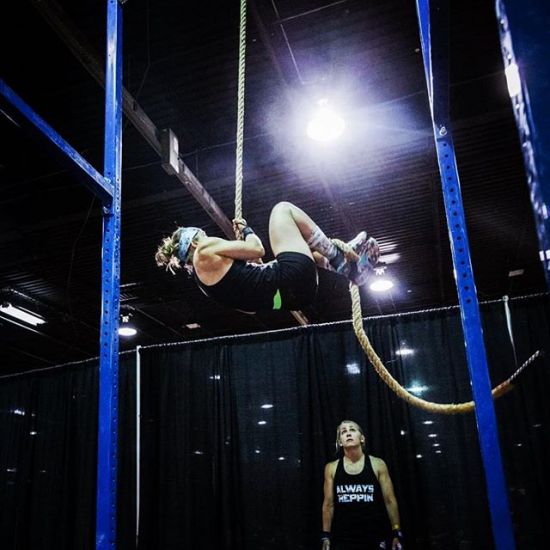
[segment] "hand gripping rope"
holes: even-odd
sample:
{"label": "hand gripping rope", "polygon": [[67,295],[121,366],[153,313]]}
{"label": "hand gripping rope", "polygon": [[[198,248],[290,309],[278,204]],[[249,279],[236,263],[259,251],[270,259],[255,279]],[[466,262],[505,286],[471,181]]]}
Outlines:
{"label": "hand gripping rope", "polygon": [[235,180],[236,184],[235,199],[235,219],[242,219],[242,195],[243,173],[244,123],[245,93],[245,78],[246,56],[246,10],[247,4],[246,0],[241,0],[240,9],[239,49],[238,78],[238,99],[237,122],[236,145],[236,167]]}

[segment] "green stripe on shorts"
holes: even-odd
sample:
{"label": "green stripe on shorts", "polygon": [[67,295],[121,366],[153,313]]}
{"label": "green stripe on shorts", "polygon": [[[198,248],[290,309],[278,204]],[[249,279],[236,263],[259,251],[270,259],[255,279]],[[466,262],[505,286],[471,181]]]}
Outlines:
{"label": "green stripe on shorts", "polygon": [[282,300],[281,295],[279,290],[278,289],[273,298],[273,308],[274,310],[278,310],[281,309],[282,305]]}

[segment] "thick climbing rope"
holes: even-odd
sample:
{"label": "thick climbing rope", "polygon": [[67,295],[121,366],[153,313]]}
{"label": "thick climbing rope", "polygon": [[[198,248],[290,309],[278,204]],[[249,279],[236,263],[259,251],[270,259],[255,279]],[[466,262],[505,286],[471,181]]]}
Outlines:
{"label": "thick climbing rope", "polygon": [[[243,172],[244,131],[245,91],[246,44],[246,38],[247,0],[241,0],[240,7],[239,51],[238,84],[238,98],[237,121],[236,144],[235,205],[235,210],[234,219],[243,219],[242,204]],[[291,313],[301,325],[308,325],[308,320],[300,311],[291,311]],[[242,238],[242,234],[236,227],[235,231],[237,239]]]}
{"label": "thick climbing rope", "polygon": [[236,169],[235,180],[236,184],[235,199],[235,219],[242,219],[242,195],[243,173],[244,126],[245,92],[246,40],[246,16],[247,0],[241,0],[240,9],[239,51],[238,82],[238,98],[237,121],[236,146]]}
{"label": "thick climbing rope", "polygon": [[[370,362],[384,382],[401,398],[412,405],[434,413],[447,414],[458,414],[472,412],[475,406],[473,401],[455,404],[443,404],[426,401],[412,394],[397,382],[389,372],[373,348],[363,328],[362,313],[359,290],[356,285],[351,284],[350,289],[352,300],[353,325],[355,333]],[[247,0],[241,0],[240,9],[239,52],[238,83],[238,107],[237,114],[235,196],[235,219],[242,219],[243,158],[244,142],[245,75],[246,59],[246,16]],[[509,378],[492,390],[493,399],[499,397],[513,388],[512,381],[530,364],[541,354],[537,351]],[[342,251],[348,261],[358,261],[358,256],[344,241],[333,239],[334,244]]]}
{"label": "thick climbing rope", "polygon": [[[372,346],[369,339],[364,330],[363,326],[362,311],[359,288],[354,284],[350,284],[350,291],[352,302],[352,321],[355,334],[367,357],[377,373],[381,378],[396,395],[411,405],[433,413],[452,415],[472,412],[475,407],[474,401],[458,403],[435,403],[417,397],[404,388],[389,372]],[[541,351],[536,351],[507,379],[491,390],[493,399],[500,397],[512,389],[514,380],[531,364],[541,355]],[[350,251],[347,244],[337,239],[333,239],[334,244],[345,253]]]}

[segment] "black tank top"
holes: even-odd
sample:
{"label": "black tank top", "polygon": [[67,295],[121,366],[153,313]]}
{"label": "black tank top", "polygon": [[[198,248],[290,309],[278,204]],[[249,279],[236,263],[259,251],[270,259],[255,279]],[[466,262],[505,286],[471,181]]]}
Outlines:
{"label": "black tank top", "polygon": [[344,468],[343,458],[338,461],[334,477],[333,490],[334,513],[331,528],[331,533],[334,541],[350,543],[360,543],[378,536],[382,540],[390,528],[389,521],[380,485],[371,464],[369,456],[365,455],[364,467],[361,473],[353,475],[347,473]]}
{"label": "black tank top", "polygon": [[244,312],[253,313],[257,311],[273,309],[273,300],[279,285],[279,269],[276,261],[263,264],[248,263],[242,260],[234,260],[229,270],[220,281],[213,285],[204,285],[194,271],[194,278],[198,286],[205,294],[219,303]]}

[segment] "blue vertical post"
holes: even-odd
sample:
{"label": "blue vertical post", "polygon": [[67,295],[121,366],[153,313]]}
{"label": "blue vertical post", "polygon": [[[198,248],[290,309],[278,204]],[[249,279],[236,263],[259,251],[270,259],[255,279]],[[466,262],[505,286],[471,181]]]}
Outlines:
{"label": "blue vertical post", "polygon": [[[431,13],[429,0],[417,0],[417,6],[424,64],[428,88],[437,155],[443,189],[444,201],[463,328],[467,359],[475,405],[475,410],[481,454],[484,469],[495,547],[501,550],[513,550],[515,546],[507,492],[500,451],[496,421],[480,317],[479,307],[469,248],[464,212],[453,142],[449,126],[448,87],[446,82],[448,65],[448,54],[445,42],[448,31],[445,24],[447,15],[447,0],[435,2]],[[434,48],[432,48],[432,34],[434,38]]]}
{"label": "blue vertical post", "polygon": [[550,6],[547,0],[531,0],[527,2],[512,0],[496,0],[496,7],[504,65],[506,69],[509,90],[521,144],[540,250],[540,258],[542,262],[547,284],[550,291],[550,95],[550,65],[548,61],[548,49],[550,45]]}
{"label": "blue vertical post", "polygon": [[122,73],[122,14],[118,0],[107,0],[107,33],[104,167],[104,176],[112,182],[114,188],[112,201],[104,206],[102,272],[102,303],[100,333],[100,368],[97,479],[96,524],[96,550],[114,550],[116,546],[116,534],[118,411],[118,325],[120,290],[119,285],[120,271],[121,159]]}

